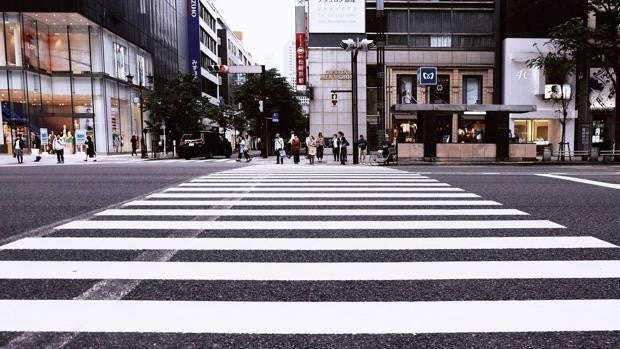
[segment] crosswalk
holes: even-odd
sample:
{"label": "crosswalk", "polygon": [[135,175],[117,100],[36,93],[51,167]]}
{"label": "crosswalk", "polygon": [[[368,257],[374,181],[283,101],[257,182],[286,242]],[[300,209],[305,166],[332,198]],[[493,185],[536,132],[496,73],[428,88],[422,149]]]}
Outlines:
{"label": "crosswalk", "polygon": [[[563,225],[502,204],[421,174],[380,167],[297,166],[253,165],[202,176],[87,217],[62,223],[47,235],[28,237],[0,246],[0,263],[1,282],[28,282],[31,290],[43,282],[45,292],[0,300],[0,314],[15,314],[0,317],[0,332],[16,333],[9,345],[17,347],[35,343],[37,333],[194,333],[252,335],[331,335],[354,334],[381,335],[412,335],[425,334],[620,331],[620,299],[604,297],[604,289],[586,296],[583,285],[619,286],[620,260],[583,258],[583,251],[615,251],[618,246],[586,234],[569,233]],[[65,288],[59,297],[48,294],[56,288]],[[575,288],[559,290],[557,285],[568,285]]]}

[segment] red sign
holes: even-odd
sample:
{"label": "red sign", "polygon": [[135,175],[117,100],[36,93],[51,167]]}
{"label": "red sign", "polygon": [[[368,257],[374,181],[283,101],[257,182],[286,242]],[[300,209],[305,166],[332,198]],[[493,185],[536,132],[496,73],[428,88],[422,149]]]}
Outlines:
{"label": "red sign", "polygon": [[307,84],[306,67],[307,50],[306,39],[306,33],[297,32],[296,35],[296,82],[297,86],[303,86]]}

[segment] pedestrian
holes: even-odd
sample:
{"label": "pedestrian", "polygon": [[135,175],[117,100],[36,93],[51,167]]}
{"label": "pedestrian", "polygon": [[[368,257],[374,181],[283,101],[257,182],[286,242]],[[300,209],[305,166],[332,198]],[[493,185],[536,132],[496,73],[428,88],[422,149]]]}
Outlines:
{"label": "pedestrian", "polygon": [[35,155],[35,162],[39,162],[41,159],[41,139],[37,136],[35,134],[35,137],[33,141],[33,147],[32,152],[33,150],[33,155]]}
{"label": "pedestrian", "polygon": [[274,150],[276,157],[276,164],[283,164],[283,159],[285,155],[284,142],[285,141],[281,138],[279,133],[276,133],[274,139]]}
{"label": "pedestrian", "polygon": [[17,135],[16,142],[15,140],[14,147],[14,158],[17,158],[18,164],[23,164],[23,151],[25,147],[25,143],[22,139],[22,135]]}
{"label": "pedestrian", "polygon": [[312,135],[311,135],[307,138],[309,138],[307,145],[307,154],[310,165],[314,165],[314,161],[317,151],[317,145],[316,141]]}
{"label": "pedestrian", "polygon": [[366,163],[367,147],[367,141],[364,137],[363,135],[360,135],[358,143],[359,157],[358,162],[364,164]]}
{"label": "pedestrian", "polygon": [[332,140],[332,147],[333,157],[335,162],[339,160],[339,152],[338,135],[336,134],[334,134]]}
{"label": "pedestrian", "polygon": [[316,140],[317,150],[316,156],[319,163],[321,163],[323,158],[324,150],[324,138],[321,132],[319,132]]}
{"label": "pedestrian", "polygon": [[86,148],[86,157],[84,161],[88,161],[88,158],[94,158],[93,161],[96,162],[96,155],[95,150],[94,143],[91,137],[92,136],[87,136],[87,140],[85,144]]}
{"label": "pedestrian", "polygon": [[293,155],[295,165],[296,163],[297,165],[300,161],[300,153],[301,143],[299,139],[296,135],[293,135],[291,142],[291,148]]}
{"label": "pedestrian", "polygon": [[54,154],[55,152],[53,147],[54,141],[56,138],[53,131],[50,131],[50,133],[48,137],[47,152],[50,154]]}
{"label": "pedestrian", "polygon": [[133,134],[130,142],[131,142],[132,151],[131,155],[134,156],[134,155],[137,156],[137,146],[138,140],[136,135],[134,134]]}
{"label": "pedestrian", "polygon": [[347,161],[347,147],[349,146],[349,142],[346,139],[343,132],[340,131],[338,134],[339,136],[338,141],[339,147],[340,161],[343,166]]}
{"label": "pedestrian", "polygon": [[391,142],[389,134],[385,134],[384,139],[381,143],[382,153],[382,155],[386,161],[389,155],[389,150],[393,145],[392,140]]}
{"label": "pedestrian", "polygon": [[243,154],[246,160],[246,162],[248,162],[252,160],[252,158],[249,153],[249,149],[248,145],[250,142],[249,135],[246,135],[245,140],[245,144]]}
{"label": "pedestrian", "polygon": [[241,161],[242,157],[243,157],[245,144],[245,140],[243,136],[239,136],[237,139],[237,141],[238,149],[237,147],[238,153],[238,157],[236,161]]}
{"label": "pedestrian", "polygon": [[54,139],[53,148],[56,154],[57,158],[57,164],[61,164],[64,163],[64,149],[65,143],[62,137],[58,136]]}

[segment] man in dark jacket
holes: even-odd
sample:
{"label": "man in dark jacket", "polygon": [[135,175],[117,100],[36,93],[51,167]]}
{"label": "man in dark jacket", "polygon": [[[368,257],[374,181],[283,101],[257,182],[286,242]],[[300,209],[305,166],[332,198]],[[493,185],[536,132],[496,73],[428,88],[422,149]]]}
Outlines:
{"label": "man in dark jacket", "polygon": [[17,138],[14,144],[14,157],[16,157],[18,161],[18,164],[23,164],[23,151],[25,147],[25,142],[22,140],[21,135],[17,135]]}
{"label": "man in dark jacket", "polygon": [[343,132],[338,132],[339,151],[341,164],[343,165],[346,163],[347,159],[347,146],[349,146],[349,142],[346,139]]}

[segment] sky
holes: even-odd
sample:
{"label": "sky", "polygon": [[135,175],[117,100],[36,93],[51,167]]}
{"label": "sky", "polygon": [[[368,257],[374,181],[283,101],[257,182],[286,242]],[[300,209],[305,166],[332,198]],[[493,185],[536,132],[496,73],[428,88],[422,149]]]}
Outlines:
{"label": "sky", "polygon": [[295,38],[295,0],[211,0],[223,17],[225,21],[232,30],[243,32],[243,45],[252,55],[257,63],[264,64],[269,68],[277,68],[282,74],[283,52],[286,42]]}

